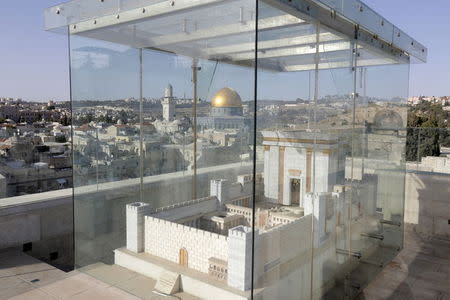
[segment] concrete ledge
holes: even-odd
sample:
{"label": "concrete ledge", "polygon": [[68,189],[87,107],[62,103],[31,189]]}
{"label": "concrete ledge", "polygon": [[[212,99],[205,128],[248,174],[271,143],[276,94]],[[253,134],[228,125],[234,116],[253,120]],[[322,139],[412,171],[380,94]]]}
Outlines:
{"label": "concrete ledge", "polygon": [[157,280],[165,270],[172,272],[179,273],[181,280],[181,287],[183,291],[190,294],[203,299],[220,300],[246,300],[251,299],[250,292],[241,292],[211,278],[206,274],[182,267],[168,261],[143,253],[134,253],[124,248],[114,250],[116,264],[148,277]]}
{"label": "concrete ledge", "polygon": [[67,189],[64,189],[53,191],[33,194],[6,198],[0,199],[0,216],[22,213],[38,209],[47,208],[53,206],[57,206],[72,203],[72,189],[71,188]]}
{"label": "concrete ledge", "polygon": [[[71,203],[73,196],[73,192],[81,200],[88,196],[92,196],[99,197],[99,195],[114,195],[114,199],[124,196],[128,196],[131,192],[135,192],[140,183],[139,177],[138,178],[107,182],[96,185],[96,184],[77,187],[46,192],[6,198],[0,199],[0,216],[20,213],[45,207],[54,206]],[[181,180],[185,178],[191,178],[192,174],[188,171],[178,171],[180,172],[168,173],[144,177],[144,184],[145,188],[149,188],[151,184],[161,182],[166,183],[175,184],[177,180]],[[233,163],[216,166],[200,168],[196,174],[200,175],[220,173],[221,171],[234,170],[241,168],[251,168],[252,163]]]}

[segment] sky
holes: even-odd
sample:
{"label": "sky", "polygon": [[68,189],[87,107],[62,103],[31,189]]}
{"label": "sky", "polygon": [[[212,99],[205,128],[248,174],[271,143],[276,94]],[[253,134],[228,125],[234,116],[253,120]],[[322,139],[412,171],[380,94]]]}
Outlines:
{"label": "sky", "polygon": [[[13,1],[0,1],[0,97],[18,97],[27,100],[45,101],[50,100],[66,100],[70,98],[69,87],[68,41],[64,35],[43,31],[43,12],[45,8],[63,2],[59,0],[15,0]],[[450,0],[434,0],[430,2],[421,0],[365,0],[364,2],[391,22],[428,47],[428,62],[424,64],[412,64],[410,74],[409,95],[450,95],[450,40],[447,35],[450,30]],[[226,66],[218,66],[218,80],[211,82],[205,79],[211,86],[206,84],[200,92],[206,97],[210,96],[211,90],[219,89],[222,84],[237,82],[237,86],[248,91],[244,95],[251,93],[251,84],[243,84],[239,72],[227,71]],[[310,79],[307,73],[294,78],[291,76],[272,78],[268,75],[267,80],[283,80],[287,95],[295,96],[299,80],[303,83]],[[346,86],[338,82],[347,74],[337,71],[322,80],[323,85],[332,84],[344,94]],[[380,90],[381,86],[389,85],[389,82],[383,82],[383,73],[375,70],[368,76],[373,83],[372,90]],[[276,97],[271,85],[261,85],[261,92],[269,98]],[[185,83],[174,86],[177,97],[188,93]],[[168,80],[155,78],[160,81],[157,91],[162,90]],[[305,93],[310,93],[306,87],[299,96],[306,97]],[[230,79],[222,74],[231,74],[234,79]],[[333,88],[323,92],[333,94]],[[101,65],[101,59],[97,59],[96,63]],[[209,70],[213,70],[215,66],[209,66]],[[101,85],[96,92],[101,93]],[[396,70],[401,74],[405,70]],[[396,89],[393,85],[387,88]],[[180,70],[180,65],[174,66]],[[152,82],[150,76],[147,81]],[[80,98],[84,94],[80,91]],[[148,96],[155,96],[149,92]],[[108,86],[106,81],[104,87]]]}

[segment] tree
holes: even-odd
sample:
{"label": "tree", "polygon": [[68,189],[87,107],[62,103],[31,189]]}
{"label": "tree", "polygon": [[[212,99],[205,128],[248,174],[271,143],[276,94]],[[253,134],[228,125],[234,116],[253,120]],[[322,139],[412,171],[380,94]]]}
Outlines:
{"label": "tree", "polygon": [[409,161],[414,161],[419,160],[423,157],[428,156],[440,156],[440,146],[450,144],[450,133],[448,125],[449,112],[443,110],[442,106],[423,101],[414,107],[410,107],[408,114],[408,123],[406,147],[406,159]]}

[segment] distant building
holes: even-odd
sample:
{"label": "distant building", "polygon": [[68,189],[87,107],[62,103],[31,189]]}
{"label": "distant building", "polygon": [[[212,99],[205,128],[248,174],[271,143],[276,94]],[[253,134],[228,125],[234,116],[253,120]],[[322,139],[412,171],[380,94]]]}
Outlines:
{"label": "distant building", "polygon": [[210,115],[206,117],[199,117],[197,120],[197,124],[200,130],[213,129],[219,130],[228,129],[244,129],[248,128],[250,124],[250,120],[244,117],[242,101],[240,95],[233,89],[226,87],[217,92],[213,97],[211,101]]}
{"label": "distant building", "polygon": [[175,104],[173,94],[173,88],[170,84],[166,87],[165,91],[164,98],[162,102],[163,110],[163,117],[164,121],[169,122],[170,122],[174,120],[176,115],[175,108]]}
{"label": "distant building", "polygon": [[163,108],[163,120],[157,120],[152,123],[157,132],[164,134],[173,134],[179,132],[188,127],[186,123],[186,119],[179,118],[178,120],[176,117],[176,112],[175,99],[173,95],[173,87],[169,84],[166,88],[164,93],[164,97],[161,103]]}
{"label": "distant building", "polygon": [[450,157],[438,157],[429,156],[425,157],[422,157],[421,162],[419,163],[408,163],[408,169],[413,170],[428,172],[448,174],[450,174]]}

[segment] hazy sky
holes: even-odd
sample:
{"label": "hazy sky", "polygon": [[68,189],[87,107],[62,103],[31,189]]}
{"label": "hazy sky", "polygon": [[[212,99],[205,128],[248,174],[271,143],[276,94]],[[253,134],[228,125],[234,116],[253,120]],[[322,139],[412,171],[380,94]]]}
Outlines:
{"label": "hazy sky", "polygon": [[[67,100],[69,95],[67,40],[63,35],[45,32],[43,28],[43,9],[61,2],[61,0],[16,0],[0,2],[0,97],[19,97],[29,100]],[[450,95],[450,40],[447,35],[450,30],[450,0],[434,0],[429,2],[421,0],[366,0],[365,2],[389,20],[428,47],[429,51],[428,64],[415,64],[411,66],[410,89],[410,95]],[[251,84],[244,85],[238,76],[232,79],[221,78],[214,81],[211,87],[204,87],[204,97],[208,97],[211,92],[205,90],[215,90],[225,83],[232,85],[233,81],[241,81],[237,85],[238,89],[245,89],[251,92]],[[345,92],[346,84],[339,85],[339,80],[348,75],[336,72],[327,78],[323,78],[322,85],[334,84],[336,93]],[[304,83],[308,79],[308,75],[299,75],[296,80],[288,76],[283,80],[287,95],[294,95],[298,87],[297,80],[301,77]],[[369,80],[374,82],[372,88],[375,92],[390,82],[382,82],[383,73],[375,70],[369,76]],[[264,94],[270,99],[274,94],[269,84],[261,87]],[[175,86],[175,91],[180,97],[185,92],[188,83]],[[160,82],[156,88],[161,89],[160,85],[165,85],[167,80],[159,78]],[[305,97],[307,88],[298,96]],[[220,74],[228,74],[224,66]],[[333,93],[332,87],[323,93]],[[248,93],[244,91],[244,97]]]}

